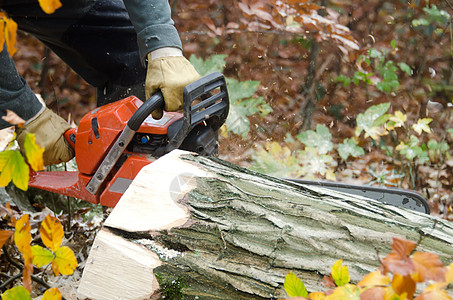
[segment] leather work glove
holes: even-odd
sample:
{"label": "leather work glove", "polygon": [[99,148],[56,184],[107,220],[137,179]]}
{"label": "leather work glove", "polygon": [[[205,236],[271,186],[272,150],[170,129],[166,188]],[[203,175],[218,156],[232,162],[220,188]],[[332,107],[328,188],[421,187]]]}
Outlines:
{"label": "leather work glove", "polygon": [[[148,63],[145,87],[146,97],[147,99],[158,90],[160,89],[164,97],[165,107],[165,111],[176,111],[182,108],[183,104],[183,93],[185,86],[200,78],[199,74],[187,59],[183,57],[180,49],[176,48],[163,48],[150,52],[148,55]],[[157,109],[152,113],[153,119],[160,119],[163,114],[162,109]]]}
{"label": "leather work glove", "polygon": [[25,124],[23,128],[16,128],[16,133],[17,135],[16,139],[21,149],[23,149],[24,140],[27,133],[31,133],[35,135],[36,141],[41,147],[44,147],[43,160],[45,166],[70,161],[74,156],[74,151],[66,140],[63,135],[67,130],[71,128],[67,122],[48,108],[45,108],[43,112],[33,119]]}

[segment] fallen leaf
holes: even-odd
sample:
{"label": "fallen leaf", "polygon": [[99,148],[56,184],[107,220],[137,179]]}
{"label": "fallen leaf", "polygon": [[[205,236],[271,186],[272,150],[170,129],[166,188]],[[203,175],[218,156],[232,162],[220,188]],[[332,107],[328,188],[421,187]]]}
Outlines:
{"label": "fallen leaf", "polygon": [[5,111],[7,112],[6,116],[3,116],[2,119],[7,122],[13,125],[17,125],[22,128],[26,121],[24,120],[20,117],[14,112],[8,109]]}
{"label": "fallen leaf", "polygon": [[385,286],[389,284],[391,280],[389,276],[383,275],[381,271],[377,271],[373,272],[366,275],[363,278],[357,285],[360,287],[368,287]]}
{"label": "fallen leaf", "polygon": [[360,294],[360,300],[380,300],[385,299],[385,292],[386,294],[385,288],[381,287],[374,287],[366,290]]}
{"label": "fallen leaf", "polygon": [[14,232],[10,230],[1,230],[0,233],[0,248],[4,247],[3,246],[13,234]]}
{"label": "fallen leaf", "polygon": [[432,284],[425,289],[420,295],[415,298],[415,300],[451,300],[452,298],[450,297],[445,289],[446,285],[445,283],[441,283],[437,282],[437,283]]}
{"label": "fallen leaf", "polygon": [[444,281],[445,277],[446,270],[443,264],[440,260],[438,256],[434,254],[423,252],[415,252],[412,257],[412,260],[415,268],[412,278],[417,282],[423,282],[431,280],[440,282]]}
{"label": "fallen leaf", "polygon": [[395,274],[400,274],[404,276],[411,274],[414,270],[414,265],[412,261],[409,256],[416,247],[416,243],[411,241],[397,238],[393,238],[392,251],[383,259],[382,264],[384,268],[383,273],[391,272]]}

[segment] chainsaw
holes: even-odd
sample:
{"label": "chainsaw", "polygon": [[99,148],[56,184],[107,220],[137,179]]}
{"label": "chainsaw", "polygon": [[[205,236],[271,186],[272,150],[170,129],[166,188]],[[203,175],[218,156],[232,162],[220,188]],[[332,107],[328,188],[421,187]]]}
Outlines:
{"label": "chainsaw", "polygon": [[[76,198],[105,206],[114,207],[141,169],[163,155],[175,149],[181,149],[208,156],[218,155],[218,130],[224,123],[229,113],[229,97],[224,76],[217,72],[206,76],[186,86],[183,93],[183,113],[173,112],[165,112],[162,118],[158,120],[152,119],[151,112],[165,104],[162,92],[157,92],[144,102],[133,96],[97,108],[89,112],[80,120],[78,128],[69,129],[65,134],[65,138],[74,149],[78,171],[52,171],[32,172],[28,186]],[[357,195],[422,212],[429,213],[429,207],[425,199],[419,195],[409,191],[334,183],[289,179],[303,188],[309,186],[324,187],[331,191]]]}

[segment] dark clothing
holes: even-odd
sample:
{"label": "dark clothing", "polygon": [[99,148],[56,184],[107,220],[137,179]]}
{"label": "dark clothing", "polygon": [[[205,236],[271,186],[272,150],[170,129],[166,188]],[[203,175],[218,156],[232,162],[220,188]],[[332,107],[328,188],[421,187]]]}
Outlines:
{"label": "dark clothing", "polygon": [[[40,8],[37,0],[0,0],[0,9],[5,10],[9,17],[18,23],[19,29],[34,35],[51,49],[83,78],[97,89],[98,106],[132,95],[144,99],[144,86],[146,71],[143,65],[148,52],[163,47],[181,47],[181,43],[170,14],[170,8],[167,0],[123,0],[85,0],[62,0],[62,7],[52,14],[46,14]],[[6,46],[0,55],[0,115],[4,115],[7,109],[13,110],[26,121],[35,115],[41,107],[33,93],[16,71],[12,59],[7,56]],[[0,120],[1,129],[10,125],[6,122]]]}

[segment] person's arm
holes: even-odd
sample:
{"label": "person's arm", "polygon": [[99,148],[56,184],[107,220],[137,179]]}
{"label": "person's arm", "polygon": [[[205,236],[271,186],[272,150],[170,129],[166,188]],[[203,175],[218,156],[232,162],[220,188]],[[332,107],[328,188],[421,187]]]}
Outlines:
{"label": "person's arm", "polygon": [[[181,41],[177,31],[171,18],[171,10],[168,0],[124,0],[125,5],[137,33],[139,49],[142,62],[144,65],[147,57],[147,73],[145,85],[145,89],[146,99],[159,90],[163,93],[166,111],[176,111],[182,108],[183,100],[183,91],[186,85],[198,79],[200,76],[187,59],[183,56]],[[163,111],[161,107],[153,112],[153,117],[158,119],[162,117]]]}
{"label": "person's arm", "polygon": [[160,48],[169,47],[175,48],[182,50],[181,40],[171,18],[171,9],[168,0],[124,0],[124,3],[129,14],[131,20],[137,33],[138,43],[142,62],[143,64],[148,54],[149,53]]}

